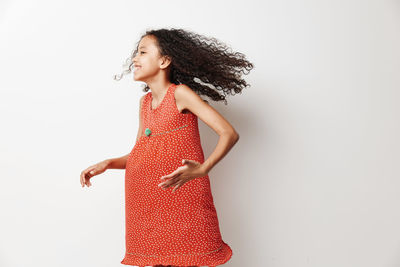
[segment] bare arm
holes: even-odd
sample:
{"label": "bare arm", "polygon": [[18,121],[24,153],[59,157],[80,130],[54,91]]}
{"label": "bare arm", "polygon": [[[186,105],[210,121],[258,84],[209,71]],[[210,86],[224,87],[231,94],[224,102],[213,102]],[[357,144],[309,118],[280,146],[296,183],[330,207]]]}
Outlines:
{"label": "bare arm", "polygon": [[[121,157],[104,160],[107,162],[107,169],[125,169],[126,167],[126,163],[130,153],[127,154]],[[143,101],[145,95],[143,96],[142,96],[140,100],[139,111],[139,125],[136,141],[137,142],[142,132],[142,123],[141,112],[141,108]]]}
{"label": "bare arm", "polygon": [[175,91],[175,98],[178,109],[187,109],[197,116],[216,132],[219,135],[219,139],[215,149],[202,165],[203,170],[207,173],[226,155],[239,139],[239,135],[232,126],[221,114],[208,104],[203,101],[200,96],[193,91],[187,85],[179,85]]}

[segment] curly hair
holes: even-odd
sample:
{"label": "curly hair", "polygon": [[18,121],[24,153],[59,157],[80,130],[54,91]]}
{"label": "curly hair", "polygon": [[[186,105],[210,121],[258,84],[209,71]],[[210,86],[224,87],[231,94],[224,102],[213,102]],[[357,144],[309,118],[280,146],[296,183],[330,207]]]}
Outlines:
{"label": "curly hair", "polygon": [[[140,39],[149,35],[156,37],[156,43],[161,56],[168,56],[171,60],[170,82],[177,84],[184,84],[188,86],[199,95],[203,95],[208,97],[214,101],[224,101],[225,105],[227,104],[226,97],[228,94],[239,93],[245,88],[250,85],[240,76],[243,74],[248,74],[254,66],[246,58],[244,54],[237,52],[233,52],[232,49],[222,42],[212,37],[207,37],[187,30],[171,28],[171,29],[162,28],[157,30],[148,30],[142,35]],[[120,80],[124,75],[132,72],[133,60],[138,51],[139,40],[131,56],[126,59],[123,67],[130,66],[119,75],[114,75],[114,80]],[[142,90],[147,93],[150,89],[146,84]]]}

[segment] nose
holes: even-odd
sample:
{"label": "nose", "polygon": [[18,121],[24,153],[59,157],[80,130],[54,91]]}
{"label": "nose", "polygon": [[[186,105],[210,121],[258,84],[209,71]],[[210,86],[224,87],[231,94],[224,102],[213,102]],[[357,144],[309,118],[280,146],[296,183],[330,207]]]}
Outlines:
{"label": "nose", "polygon": [[132,61],[135,65],[137,61],[136,62],[137,53],[132,59]]}

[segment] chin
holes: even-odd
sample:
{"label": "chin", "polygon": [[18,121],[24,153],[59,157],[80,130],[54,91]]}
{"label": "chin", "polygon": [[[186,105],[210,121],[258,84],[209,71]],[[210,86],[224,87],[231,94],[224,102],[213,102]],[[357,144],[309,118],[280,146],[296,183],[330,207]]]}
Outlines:
{"label": "chin", "polygon": [[138,81],[145,82],[146,84],[147,76],[135,75],[134,73],[133,78],[134,81]]}

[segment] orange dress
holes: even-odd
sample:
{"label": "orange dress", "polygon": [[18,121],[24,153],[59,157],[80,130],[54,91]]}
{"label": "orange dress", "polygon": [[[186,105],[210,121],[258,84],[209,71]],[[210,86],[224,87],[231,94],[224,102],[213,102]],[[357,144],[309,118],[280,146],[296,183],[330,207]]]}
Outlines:
{"label": "orange dress", "polygon": [[223,241],[220,232],[217,214],[214,204],[208,175],[190,180],[172,193],[173,186],[163,189],[157,185],[163,181],[159,177],[169,174],[182,165],[182,159],[189,159],[204,163],[204,156],[200,141],[197,116],[190,112],[181,114],[177,108],[174,96],[176,85],[172,83],[158,107],[151,109],[152,93],[148,92],[145,97],[140,111],[142,116],[144,129],[129,155],[126,165],[125,181],[126,253],[121,263],[127,265],[142,266],[163,265],[188,266],[215,266],[224,264],[232,257],[231,247]]}

